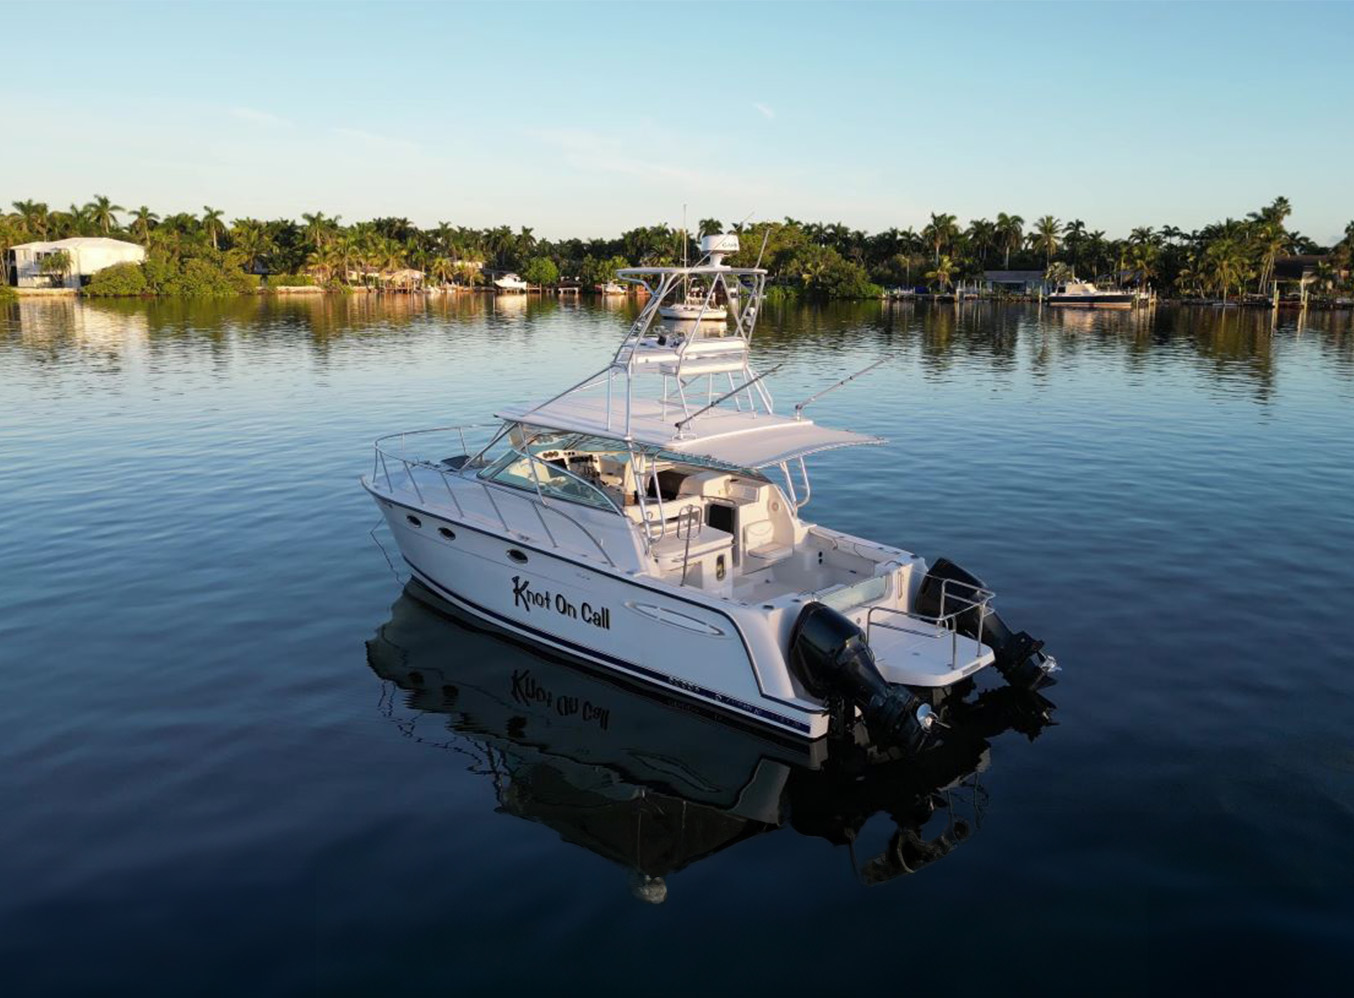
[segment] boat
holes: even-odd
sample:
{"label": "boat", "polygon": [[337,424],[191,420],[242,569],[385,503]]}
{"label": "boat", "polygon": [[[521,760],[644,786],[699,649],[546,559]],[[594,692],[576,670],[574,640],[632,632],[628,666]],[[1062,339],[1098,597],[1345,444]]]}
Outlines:
{"label": "boat", "polygon": [[622,285],[614,281],[609,281],[604,284],[600,284],[596,286],[599,293],[606,296],[618,296],[627,294],[627,289]]}
{"label": "boat", "polygon": [[[693,267],[630,267],[619,274],[651,292],[605,367],[545,401],[503,404],[490,424],[395,433],[375,441],[371,471],[362,478],[414,577],[444,600],[512,635],[796,738],[811,740],[858,730],[914,751],[928,740],[953,692],[982,672],[1028,690],[1049,685],[1058,666],[1040,641],[1006,626],[994,605],[994,594],[978,577],[943,558],[930,565],[916,553],[817,524],[801,515],[812,494],[806,458],[823,451],[884,443],[879,437],[816,424],[804,410],[865,372],[842,378],[783,414],[775,412],[765,379],[777,369],[754,369],[750,349],[763,299],[766,270],[725,265],[738,237],[707,235]],[[736,285],[729,325],[698,324],[682,333],[658,325],[659,308],[693,278],[717,291]]]}
{"label": "boat", "polygon": [[666,319],[685,322],[716,321],[722,322],[727,320],[728,312],[726,306],[714,304],[697,293],[686,297],[683,301],[661,306],[659,310],[660,316]]}
{"label": "boat", "polygon": [[[367,665],[383,684],[378,708],[407,738],[478,761],[473,771],[492,776],[493,805],[497,812],[550,827],[563,841],[608,860],[636,899],[653,905],[667,899],[679,872],[742,842],[776,833],[809,835],[841,847],[856,879],[872,886],[914,873],[948,856],[980,829],[989,797],[981,780],[992,764],[992,741],[1010,730],[1034,740],[1053,722],[1054,705],[1040,695],[1004,686],[973,695],[952,709],[944,736],[917,758],[902,758],[869,744],[792,741],[721,717],[610,672],[543,655],[488,630],[417,581],[409,581],[366,646]],[[880,822],[887,834],[861,839],[860,832],[869,821]]]}
{"label": "boat", "polygon": [[[659,306],[659,316],[664,319],[680,322],[725,322],[728,316],[727,308],[715,300],[716,287],[712,284],[706,293],[699,285],[691,283],[689,279],[682,280],[680,300],[667,302]],[[683,268],[687,268],[689,239],[684,220],[679,235],[682,247]]]}
{"label": "boat", "polygon": [[1133,291],[1099,289],[1094,283],[1071,280],[1057,285],[1047,298],[1048,305],[1096,308],[1133,308],[1137,300],[1137,294]]}
{"label": "boat", "polygon": [[494,286],[501,291],[516,292],[524,292],[528,290],[528,283],[515,273],[507,273],[493,280]]}

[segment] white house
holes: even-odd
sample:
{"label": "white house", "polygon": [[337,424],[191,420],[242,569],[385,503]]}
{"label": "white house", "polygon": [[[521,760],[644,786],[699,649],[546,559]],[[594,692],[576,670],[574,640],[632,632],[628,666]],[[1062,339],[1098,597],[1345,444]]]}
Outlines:
{"label": "white house", "polygon": [[[98,271],[115,264],[128,262],[139,263],[145,261],[146,253],[143,247],[134,243],[103,237],[74,237],[50,242],[32,242],[11,247],[5,257],[5,275],[10,285],[20,287],[81,287]],[[62,251],[66,252],[70,260],[70,270],[63,274],[44,272],[45,262],[50,255]]]}

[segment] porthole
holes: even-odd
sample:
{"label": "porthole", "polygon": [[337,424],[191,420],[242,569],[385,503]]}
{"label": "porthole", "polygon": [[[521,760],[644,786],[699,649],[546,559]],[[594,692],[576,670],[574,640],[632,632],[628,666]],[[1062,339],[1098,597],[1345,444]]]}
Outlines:
{"label": "porthole", "polygon": [[528,559],[527,555],[523,552],[515,548],[513,549],[508,549],[507,554],[510,559],[515,562],[521,564],[527,563]]}
{"label": "porthole", "polygon": [[421,520],[417,517],[411,514],[406,516],[406,520],[414,527],[422,527]]}
{"label": "porthole", "polygon": [[437,532],[444,538],[448,540],[455,540],[456,535],[454,531],[447,527],[440,527]]}

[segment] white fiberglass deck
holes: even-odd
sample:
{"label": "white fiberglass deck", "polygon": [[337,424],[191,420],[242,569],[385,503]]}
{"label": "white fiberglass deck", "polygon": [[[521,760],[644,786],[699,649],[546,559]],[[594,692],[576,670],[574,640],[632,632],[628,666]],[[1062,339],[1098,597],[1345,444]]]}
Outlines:
{"label": "white fiberglass deck", "polygon": [[962,636],[947,628],[909,616],[889,614],[886,623],[877,618],[869,626],[869,644],[881,673],[889,682],[928,687],[948,686],[992,663],[995,657],[991,649],[972,638]]}

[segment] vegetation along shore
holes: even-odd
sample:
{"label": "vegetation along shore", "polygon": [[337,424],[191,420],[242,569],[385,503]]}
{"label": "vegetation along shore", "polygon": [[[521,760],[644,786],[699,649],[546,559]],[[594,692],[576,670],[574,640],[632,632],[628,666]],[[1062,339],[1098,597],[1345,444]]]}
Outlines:
{"label": "vegetation along shore", "polygon": [[[320,211],[293,219],[226,219],[222,211],[205,205],[200,213],[158,214],[146,206],[129,210],[98,194],[87,203],[52,212],[46,203],[20,199],[0,219],[0,254],[6,262],[5,284],[9,285],[13,246],[78,237],[107,237],[137,244],[145,250],[145,260],[109,265],[90,276],[79,292],[91,296],[216,296],[304,288],[340,291],[487,288],[495,273],[519,273],[532,287],[592,289],[613,280],[617,269],[633,265],[671,265],[691,254],[700,235],[724,230],[721,220],[704,218],[690,233],[661,224],[632,229],[614,238],[539,239],[530,228],[472,228],[444,222],[424,230],[405,218],[382,217],[346,225]],[[964,282],[978,282],[993,268],[1096,279],[1127,287],[1151,288],[1166,297],[1237,296],[1271,291],[1281,261],[1302,257],[1312,289],[1337,297],[1354,292],[1354,221],[1345,226],[1343,240],[1326,247],[1287,227],[1291,204],[1282,196],[1241,219],[1230,218],[1188,232],[1171,225],[1135,228],[1125,238],[1113,239],[1079,219],[1063,220],[1049,214],[1029,221],[1006,212],[962,225],[953,214],[935,213],[921,230],[890,228],[871,235],[844,225],[786,220],[730,226],[742,239],[737,265],[760,263],[770,271],[772,294],[828,299],[880,297],[887,287],[944,291]],[[56,285],[71,268],[70,254],[57,250],[42,255],[42,270]]]}

